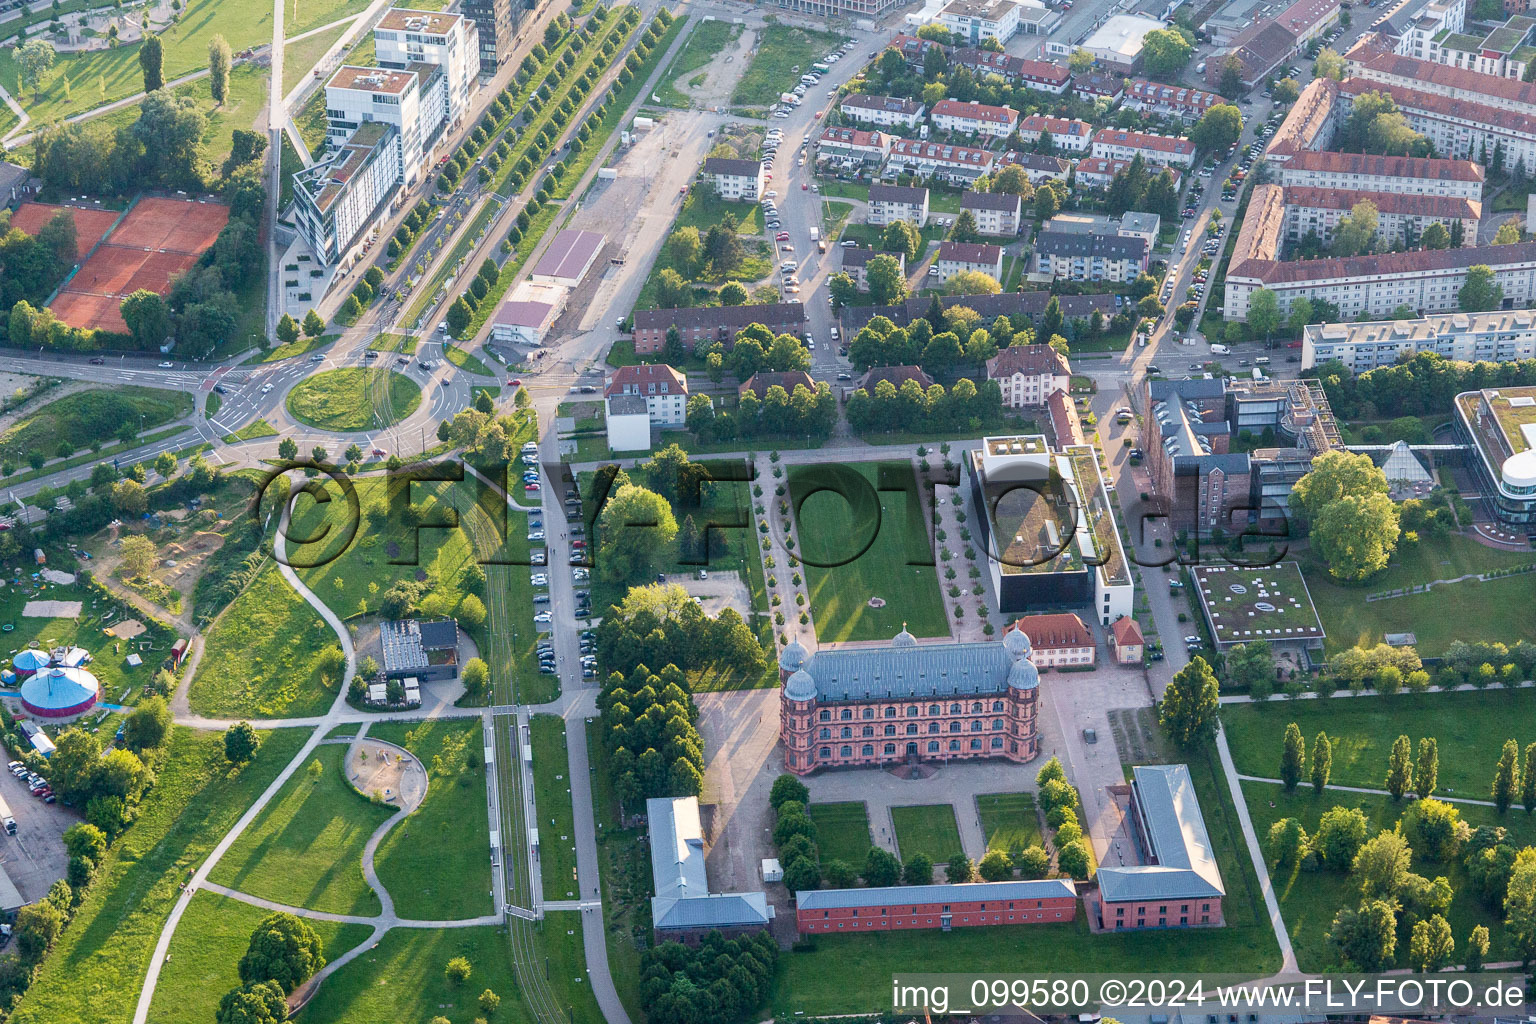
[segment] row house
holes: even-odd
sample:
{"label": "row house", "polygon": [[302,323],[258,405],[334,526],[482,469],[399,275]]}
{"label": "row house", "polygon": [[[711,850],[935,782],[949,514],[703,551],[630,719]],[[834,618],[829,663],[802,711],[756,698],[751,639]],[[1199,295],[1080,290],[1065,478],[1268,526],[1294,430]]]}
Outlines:
{"label": "row house", "polygon": [[1319,77],[1306,85],[1271,140],[1264,154],[1270,165],[1278,167],[1300,152],[1324,149],[1330,144],[1337,125],[1335,114],[1339,99],[1340,85],[1331,78]]}
{"label": "row house", "polygon": [[1439,34],[1430,41],[1427,60],[1485,74],[1523,81],[1536,50],[1529,46],[1536,19],[1521,15],[1512,17],[1486,34],[1479,35],[1450,32]]}
{"label": "row house", "polygon": [[828,159],[854,163],[877,165],[883,163],[889,153],[895,137],[878,131],[867,131],[843,127],[826,127],[816,139],[816,155],[818,160]]}
{"label": "row house", "polygon": [[1044,406],[1053,392],[1066,392],[1070,385],[1070,368],[1065,356],[1045,344],[1014,345],[1000,349],[986,364],[988,378],[998,383],[1005,407],[1016,409]]}
{"label": "row house", "polygon": [[684,346],[691,351],[698,345],[718,341],[729,347],[739,331],[752,324],[762,324],[774,333],[800,334],[805,330],[806,317],[803,303],[796,303],[638,310],[633,315],[636,353],[643,355],[659,352],[666,343],[668,333],[675,328]]}
{"label": "row house", "polygon": [[868,291],[867,264],[872,258],[882,255],[890,256],[895,259],[904,277],[906,272],[905,253],[883,253],[875,250],[859,247],[841,246],[842,260],[841,270],[851,278],[860,291]]}
{"label": "row house", "polygon": [[954,928],[1066,923],[1075,919],[1077,903],[1075,884],[1069,879],[1044,879],[1036,880],[1007,880],[989,883],[923,884],[888,887],[804,890],[796,898],[796,923],[799,934],[810,934],[929,929],[948,932]]}
{"label": "row house", "polygon": [[[1088,188],[1104,188],[1109,186],[1116,175],[1128,168],[1131,161],[1127,159],[1117,159],[1094,157],[1088,157],[1077,162],[1075,175],[1078,184]],[[1175,190],[1181,188],[1182,174],[1178,168],[1167,167],[1172,177]]]}
{"label": "row house", "polygon": [[1158,166],[1192,167],[1196,146],[1188,138],[1110,128],[1103,128],[1093,134],[1091,152],[1094,157],[1129,161],[1139,154],[1146,163]]}
{"label": "row house", "polygon": [[1157,82],[1144,78],[1131,79],[1125,99],[1125,105],[1134,109],[1179,117],[1189,122],[1198,121],[1211,107],[1228,102],[1224,98],[1215,93],[1188,87]]}
{"label": "row house", "polygon": [[961,211],[970,211],[981,234],[990,236],[1011,238],[1017,235],[1021,227],[1022,200],[1019,195],[1008,193],[989,193],[968,191],[961,195]]}
{"label": "row house", "polygon": [[1044,133],[1049,133],[1053,148],[1060,151],[1078,154],[1085,153],[1089,148],[1094,129],[1090,123],[1075,119],[1053,117],[1037,113],[1026,117],[1019,123],[1018,132],[1021,140],[1032,145],[1038,142]]}
{"label": "row house", "polygon": [[704,160],[703,173],[711,182],[718,196],[728,200],[757,200],[765,189],[767,177],[766,165],[759,161],[716,157]]}
{"label": "row house", "polygon": [[1410,358],[1421,352],[1432,352],[1448,360],[1471,362],[1509,362],[1536,358],[1536,311],[1525,309],[1499,312],[1442,314],[1407,320],[1312,324],[1303,330],[1302,369],[1307,369],[1335,359],[1357,374]]}
{"label": "row house", "polygon": [[1100,71],[1088,71],[1073,76],[1073,91],[1084,96],[1108,99],[1111,105],[1121,100],[1124,94],[1124,76]]}
{"label": "row house", "polygon": [[842,99],[839,108],[841,115],[848,120],[885,127],[898,126],[914,130],[923,118],[925,108],[922,103],[906,98],[860,94],[850,94]]}
{"label": "row house", "polygon": [[898,186],[875,183],[870,185],[867,206],[866,223],[877,226],[886,226],[897,221],[905,221],[919,228],[926,225],[929,212],[929,190],[925,187]]}
{"label": "row house", "polygon": [[885,172],[890,177],[907,171],[923,178],[935,177],[952,185],[967,186],[978,178],[991,172],[996,158],[992,152],[982,149],[921,140],[898,139],[893,142]]}
{"label": "row house", "polygon": [[1390,94],[1409,127],[1433,141],[1437,152],[1447,157],[1485,163],[1502,150],[1505,168],[1523,167],[1527,173],[1536,168],[1536,116],[1497,108],[1467,99],[1458,99],[1401,87],[1384,87],[1351,77],[1339,86],[1342,107],[1347,110],[1358,96],[1370,90]]}
{"label": "row house", "polygon": [[995,138],[1005,138],[1012,133],[1019,120],[1018,112],[1008,107],[944,99],[934,105],[931,114],[932,123],[936,129]]}
{"label": "row house", "polygon": [[887,45],[887,49],[896,49],[908,66],[917,71],[922,71],[926,54],[932,49],[944,54],[949,48],[938,42],[904,34],[897,34]]}
{"label": "row house", "polygon": [[945,281],[961,271],[976,271],[989,275],[998,281],[1002,281],[1002,267],[1003,251],[1000,246],[984,243],[942,242],[934,264],[939,268],[939,277]]}
{"label": "row house", "polygon": [[998,169],[1009,166],[1017,166],[1022,168],[1027,178],[1032,184],[1037,186],[1047,181],[1065,180],[1071,169],[1071,164],[1063,157],[1052,155],[1032,153],[1024,153],[1011,150],[1002,154],[998,161]]}
{"label": "row house", "polygon": [[1459,100],[1471,101],[1511,112],[1536,116],[1536,84],[1477,72],[1472,70],[1396,54],[1363,42],[1346,53],[1346,77],[1355,77],[1388,87],[1411,89]]}
{"label": "row house", "polygon": [[1389,248],[1393,242],[1402,239],[1415,242],[1431,224],[1440,223],[1448,229],[1458,222],[1462,225],[1464,245],[1477,245],[1477,230],[1483,203],[1458,197],[1394,193],[1379,193],[1305,187],[1283,188],[1282,197],[1285,208],[1285,237],[1291,241],[1299,241],[1312,231],[1326,245],[1331,243],[1336,226],[1358,203],[1368,201],[1374,205],[1378,214],[1378,237],[1380,247]]}
{"label": "row house", "polygon": [[1145,238],[1109,233],[1042,231],[1036,240],[1034,272],[1075,281],[1103,281],[1123,283],[1132,281],[1147,268],[1150,248]]}
{"label": "row house", "polygon": [[1484,169],[1472,161],[1322,151],[1297,153],[1282,166],[1279,177],[1281,185],[1331,189],[1447,196],[1481,201],[1485,177]]}
{"label": "row house", "polygon": [[979,77],[996,75],[1013,84],[1058,95],[1065,93],[1071,87],[1072,77],[1068,69],[1056,64],[977,48],[963,47],[954,49],[949,55],[951,66],[963,66]]}

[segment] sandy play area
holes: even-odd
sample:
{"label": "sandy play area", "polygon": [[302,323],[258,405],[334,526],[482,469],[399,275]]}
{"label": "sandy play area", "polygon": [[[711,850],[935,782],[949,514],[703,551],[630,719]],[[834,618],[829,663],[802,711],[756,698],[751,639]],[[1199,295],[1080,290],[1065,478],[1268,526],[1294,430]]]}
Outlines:
{"label": "sandy play area", "polygon": [[23,617],[51,618],[66,618],[73,619],[78,617],[82,610],[82,601],[34,600],[26,603],[22,611]]}
{"label": "sandy play area", "polygon": [[145,625],[137,619],[126,619],[108,628],[105,632],[117,638],[126,640],[138,636],[146,631]]}
{"label": "sandy play area", "polygon": [[424,798],[427,786],[426,772],[420,762],[406,750],[393,744],[365,738],[353,744],[346,759],[346,772],[349,782],[361,793],[371,796],[376,795],[385,803],[408,810],[414,809]]}

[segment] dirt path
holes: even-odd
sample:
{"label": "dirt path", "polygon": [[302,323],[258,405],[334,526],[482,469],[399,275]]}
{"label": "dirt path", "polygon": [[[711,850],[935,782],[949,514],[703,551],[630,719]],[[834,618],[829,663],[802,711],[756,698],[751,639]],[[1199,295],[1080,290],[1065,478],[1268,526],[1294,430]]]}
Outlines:
{"label": "dirt path", "polygon": [[[703,68],[687,73],[687,79],[674,80],[673,87],[695,104],[706,109],[727,107],[738,81],[744,73],[754,51],[759,33],[751,28],[743,28],[732,42]],[[702,74],[705,80],[696,87],[688,84]]]}

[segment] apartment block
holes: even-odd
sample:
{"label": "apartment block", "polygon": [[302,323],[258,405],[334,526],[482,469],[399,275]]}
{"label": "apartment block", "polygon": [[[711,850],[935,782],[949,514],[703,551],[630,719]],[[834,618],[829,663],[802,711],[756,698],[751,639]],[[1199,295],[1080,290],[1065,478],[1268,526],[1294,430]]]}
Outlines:
{"label": "apartment block", "polygon": [[1019,119],[1018,112],[1008,107],[944,99],[935,104],[930,115],[934,127],[939,130],[996,138],[1006,138],[1015,129]]}
{"label": "apartment block", "polygon": [[1018,127],[1020,139],[1029,144],[1036,144],[1045,133],[1049,133],[1053,149],[1058,151],[1080,154],[1086,152],[1089,148],[1094,129],[1088,122],[1075,119],[1053,117],[1036,113],[1023,118]]}
{"label": "apartment block", "polygon": [[399,154],[400,182],[408,187],[414,185],[428,170],[433,151],[447,128],[447,79],[440,64],[418,63],[406,69],[394,70],[372,67],[343,66],[333,73],[326,86],[327,139],[330,145],[340,146],[362,125],[371,121],[393,125]]}
{"label": "apartment block", "polygon": [[1291,157],[1279,170],[1280,185],[1344,190],[1445,196],[1481,201],[1485,177],[1484,169],[1471,161],[1333,152],[1300,152]]}
{"label": "apartment block", "polygon": [[982,176],[991,173],[997,156],[989,150],[920,140],[898,139],[893,142],[885,171],[889,178],[908,172],[924,178],[935,176],[950,184],[965,186]]}
{"label": "apartment block", "polygon": [[1176,116],[1191,122],[1199,120],[1211,107],[1229,102],[1218,94],[1181,85],[1171,85],[1144,78],[1136,78],[1131,80],[1124,102],[1126,106],[1163,115]]}
{"label": "apartment block", "polygon": [[1536,168],[1536,116],[1498,108],[1468,99],[1457,99],[1398,86],[1385,86],[1350,77],[1339,86],[1341,110],[1348,111],[1356,97],[1370,90],[1390,94],[1410,128],[1426,136],[1443,156],[1488,164],[1499,158],[1508,170],[1521,165],[1527,173]]}
{"label": "apartment block", "polygon": [[318,262],[326,267],[341,264],[375,224],[396,193],[400,176],[398,131],[392,123],[372,122],[361,125],[345,142],[316,161],[313,166],[295,173],[293,181],[297,226]]}
{"label": "apartment block", "polygon": [[979,77],[997,75],[1012,84],[1022,84],[1028,88],[1060,95],[1070,88],[1072,80],[1070,72],[1060,65],[972,47],[956,47],[949,54],[950,64],[967,68]]}
{"label": "apartment block", "polygon": [[849,167],[860,164],[878,165],[884,161],[897,137],[878,131],[868,131],[844,127],[827,127],[822,130],[815,143],[815,154],[818,160],[836,160]]}
{"label": "apartment block", "polygon": [[461,15],[399,8],[391,8],[383,15],[373,31],[377,63],[382,68],[405,70],[415,64],[426,63],[442,66],[446,80],[447,120],[450,126],[460,125],[466,113],[479,66],[478,32],[475,22]]}
{"label": "apartment block", "polygon": [[464,13],[474,24],[477,30],[479,64],[481,73],[491,75],[511,56],[514,45],[514,33],[519,20],[520,6],[514,7],[513,0],[464,0],[462,7]]}
{"label": "apartment block", "polygon": [[972,213],[981,234],[996,237],[1012,238],[1018,234],[1021,224],[1022,201],[1020,196],[1008,193],[982,193],[969,191],[961,195],[961,209]]}
{"label": "apartment block", "polygon": [[999,246],[985,243],[942,242],[935,263],[939,270],[939,278],[945,281],[961,271],[978,271],[1001,281],[1003,249]]}
{"label": "apartment block", "polygon": [[1092,137],[1091,155],[1097,158],[1129,161],[1139,154],[1146,163],[1157,166],[1173,166],[1187,169],[1193,165],[1195,145],[1188,138],[1110,128],[1097,130]]}
{"label": "apartment block", "polygon": [[904,98],[861,94],[851,94],[844,97],[839,105],[839,111],[845,119],[885,127],[899,126],[908,129],[915,129],[922,119],[925,109],[922,103]]}
{"label": "apartment block", "polygon": [[702,169],[704,175],[712,184],[718,196],[728,200],[757,200],[765,189],[766,180],[766,166],[759,161],[712,157],[705,160]]}
{"label": "apartment block", "polygon": [[1019,31],[1021,5],[1010,0],[955,0],[939,12],[939,22],[957,38],[974,46],[987,39],[994,39],[1004,44]]}
{"label": "apartment block", "polygon": [[908,222],[920,228],[927,224],[929,209],[929,190],[925,187],[912,187],[877,184],[870,184],[866,221],[870,225],[884,226],[899,220]]}
{"label": "apartment block", "polygon": [[1388,249],[1398,240],[1414,245],[1432,223],[1440,223],[1449,230],[1456,222],[1461,224],[1465,246],[1476,245],[1482,202],[1451,196],[1356,191],[1307,187],[1288,187],[1281,192],[1285,210],[1285,237],[1293,243],[1314,232],[1323,244],[1331,244],[1337,224],[1360,202],[1370,202],[1378,212],[1378,246]]}
{"label": "apartment block", "polygon": [[620,367],[604,388],[604,399],[612,399],[621,395],[644,398],[651,424],[655,426],[676,426],[685,423],[688,389],[686,380],[675,368],[663,363]]}
{"label": "apartment block", "polygon": [[1303,329],[1302,370],[1336,359],[1357,374],[1409,358],[1421,352],[1431,352],[1451,360],[1470,362],[1507,362],[1536,358],[1536,311],[1525,309],[1484,313],[1453,313],[1428,316],[1410,320],[1312,324]]}
{"label": "apartment block", "polygon": [[986,362],[987,377],[997,382],[1001,390],[1003,403],[1007,408],[1027,408],[1043,406],[1052,393],[1068,391],[1070,384],[1070,367],[1065,356],[1045,344],[1015,345],[1000,349],[997,354]]}
{"label": "apartment block", "polygon": [[1068,232],[1042,231],[1035,241],[1035,272],[1075,281],[1102,281],[1122,283],[1133,280],[1148,266],[1149,246],[1144,238],[1094,232]]}

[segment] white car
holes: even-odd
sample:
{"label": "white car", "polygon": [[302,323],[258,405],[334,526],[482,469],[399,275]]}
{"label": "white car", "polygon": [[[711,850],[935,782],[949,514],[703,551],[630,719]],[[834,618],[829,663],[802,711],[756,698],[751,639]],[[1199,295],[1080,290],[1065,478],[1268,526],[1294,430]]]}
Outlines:
{"label": "white car", "polygon": [[764,193],[765,197],[770,198],[776,198],[778,194],[776,190],[769,190]]}
{"label": "white car", "polygon": [[273,390],[274,386],[271,382],[264,384],[260,391],[264,394]]}
{"label": "white car", "polygon": [[531,575],[531,584],[534,586],[548,586],[548,579],[545,573],[537,573]]}
{"label": "white car", "polygon": [[532,530],[527,534],[527,539],[530,543],[545,540],[545,532],[541,530]]}
{"label": "white car", "polygon": [[169,369],[173,367],[173,363],[170,361],[163,361],[158,364],[159,368],[165,369]]}
{"label": "white car", "polygon": [[590,571],[584,568],[577,568],[572,570],[572,576],[573,582],[586,582],[590,577]]}
{"label": "white car", "polygon": [[552,622],[552,616],[550,612],[546,611],[541,611],[533,616],[533,621],[537,624],[544,624]]}

